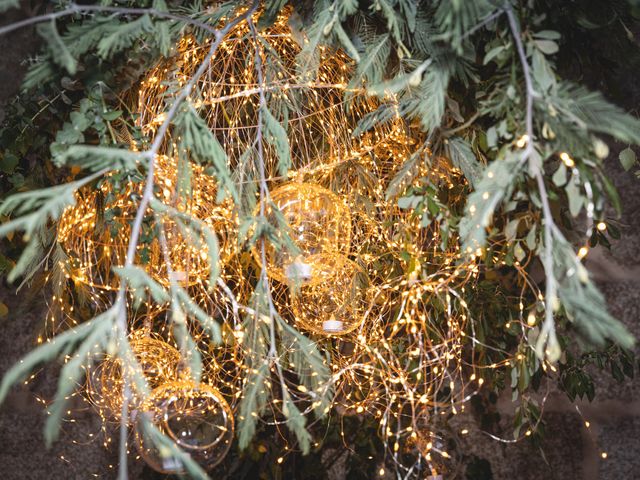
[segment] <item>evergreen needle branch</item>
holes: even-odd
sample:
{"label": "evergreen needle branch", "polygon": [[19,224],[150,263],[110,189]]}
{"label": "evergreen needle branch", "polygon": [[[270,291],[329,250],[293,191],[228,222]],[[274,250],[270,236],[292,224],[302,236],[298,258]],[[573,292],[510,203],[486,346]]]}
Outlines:
{"label": "evergreen needle branch", "polygon": [[[154,195],[154,184],[155,160],[170,125],[182,104],[188,97],[199,80],[205,72],[223,39],[230,30],[243,20],[249,18],[258,7],[258,0],[255,0],[250,8],[243,14],[228,22],[224,28],[214,31],[214,39],[207,55],[201,63],[191,79],[176,97],[163,122],[156,134],[150,149],[141,155],[148,160],[148,169],[143,194],[138,207],[131,231],[131,237],[128,245],[124,268],[133,266],[145,213]],[[127,428],[128,420],[128,406],[131,392],[129,383],[125,376],[123,388],[123,401],[120,430],[120,436],[121,460],[123,448],[126,456]],[[118,310],[117,319],[117,326],[122,340],[127,341],[126,301],[125,303],[126,287],[125,282],[121,282],[116,301],[116,306]],[[128,479],[126,461],[121,461],[119,467],[119,479],[124,480]]]}
{"label": "evergreen needle branch", "polygon": [[[554,362],[560,353],[555,327],[553,311],[557,301],[557,286],[554,274],[553,245],[553,235],[559,231],[553,220],[541,166],[536,166],[533,173],[536,181],[542,204],[544,224],[544,251],[542,260],[546,278],[545,295],[545,320],[539,338],[536,350],[539,356],[544,358],[545,354]],[[537,95],[534,89],[530,69],[523,46],[520,31],[513,10],[510,5],[506,3],[505,10],[523,71],[526,88],[526,132],[527,138],[526,147],[521,158],[522,163],[529,159],[533,151],[533,100]],[[548,348],[543,349],[545,342]]]}
{"label": "evergreen needle branch", "polygon": [[[257,74],[259,87],[259,103],[257,128],[256,135],[260,176],[260,212],[263,217],[265,213],[265,202],[269,194],[266,180],[264,156],[263,135],[263,112],[267,108],[266,101],[264,75],[262,61],[257,33],[251,17],[248,21],[249,28],[255,41],[255,66]],[[284,376],[278,356],[276,344],[275,325],[277,313],[274,306],[269,286],[269,281],[266,269],[266,250],[265,239],[261,238],[261,275],[262,279],[261,283],[267,299],[269,310],[270,342],[270,346],[268,355],[270,359],[276,366],[281,385],[282,393],[282,401],[285,402],[288,394]]]}
{"label": "evergreen needle branch", "polygon": [[4,35],[11,32],[34,24],[46,22],[73,15],[90,13],[94,12],[99,13],[111,13],[118,16],[123,15],[133,15],[138,16],[149,15],[157,18],[161,18],[189,24],[215,34],[219,31],[215,28],[205,23],[189,17],[162,11],[152,8],[133,8],[115,7],[95,5],[78,5],[72,2],[66,9],[46,14],[35,16],[16,22],[10,24],[0,28],[0,35]]}
{"label": "evergreen needle branch", "polygon": [[460,40],[462,40],[472,35],[494,20],[501,16],[505,10],[501,9],[494,12],[481,21],[476,25],[468,30],[461,35]]}

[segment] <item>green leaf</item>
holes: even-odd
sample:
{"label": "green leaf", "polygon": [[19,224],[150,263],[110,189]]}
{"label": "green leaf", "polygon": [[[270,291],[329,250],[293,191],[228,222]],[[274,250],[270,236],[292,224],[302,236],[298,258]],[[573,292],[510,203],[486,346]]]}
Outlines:
{"label": "green leaf", "polygon": [[19,7],[19,0],[0,0],[0,12],[4,12],[10,9]]}
{"label": "green leaf", "polygon": [[109,310],[93,319],[79,325],[56,336],[50,341],[43,343],[29,353],[6,372],[0,384],[0,404],[4,401],[9,391],[10,387],[23,379],[39,365],[55,358],[65,351],[69,351],[74,346],[92,334],[101,323],[106,323],[113,319],[111,310]]}
{"label": "green leaf", "polygon": [[406,197],[398,198],[398,208],[403,209],[416,208],[423,200],[423,196],[410,196]]}
{"label": "green leaf", "polygon": [[187,324],[186,317],[180,301],[175,295],[171,307],[171,330],[184,360],[186,360],[188,365],[188,373],[190,380],[195,383],[199,383],[202,375],[202,356],[193,338],[190,333]]}
{"label": "green leaf", "polygon": [[561,34],[559,32],[551,30],[544,30],[535,33],[532,35],[536,38],[550,40],[558,40],[561,38]]}
{"label": "green leaf", "polygon": [[513,188],[515,179],[519,174],[520,162],[519,152],[506,151],[503,158],[496,159],[485,168],[482,179],[477,183],[475,191],[468,197],[464,216],[460,222],[460,234],[462,241],[462,250],[464,254],[472,254],[479,248],[483,248],[486,241],[486,229],[492,221],[494,211],[503,199],[509,197]]}
{"label": "green leaf", "polygon": [[43,189],[19,193],[9,196],[0,206],[0,215],[6,215],[10,213],[19,215],[14,220],[0,224],[0,237],[5,236],[9,233],[18,230],[23,230],[29,235],[44,227],[49,220],[57,220],[66,207],[75,204],[75,198],[74,194],[77,189],[95,179],[94,175],[81,180]]}
{"label": "green leaf", "polygon": [[534,224],[527,235],[526,240],[526,244],[529,249],[529,250],[534,251],[537,245],[537,224]]}
{"label": "green leaf", "polygon": [[567,182],[567,169],[564,163],[560,163],[560,165],[552,177],[552,181],[556,186],[560,187],[564,186]]}
{"label": "green leaf", "polygon": [[455,167],[459,168],[473,187],[480,181],[482,174],[482,166],[478,161],[472,150],[470,145],[467,141],[460,137],[453,137],[448,140],[445,146],[447,154],[453,165]]}
{"label": "green leaf", "polygon": [[493,48],[487,52],[484,58],[482,64],[486,66],[489,62],[495,58],[501,53],[506,50],[507,47],[504,45],[500,45],[498,46]]}
{"label": "green leaf", "polygon": [[335,16],[326,3],[322,2],[317,2],[314,11],[314,20],[311,26],[306,28],[306,40],[302,49],[296,58],[297,72],[302,81],[307,81],[314,79],[319,65],[319,55],[318,48],[325,36],[324,32],[334,21]]}
{"label": "green leaf", "polygon": [[69,397],[81,382],[86,371],[85,367],[90,365],[93,358],[103,352],[110,339],[113,332],[113,322],[115,318],[115,310],[112,308],[94,320],[98,320],[90,332],[71,358],[64,366],[60,372],[57,389],[53,402],[50,407],[44,431],[46,443],[48,447],[57,439],[59,428],[66,410],[65,406]]}
{"label": "green leaf", "polygon": [[139,266],[134,265],[123,267],[113,267],[114,272],[125,282],[129,285],[134,295],[138,300],[138,304],[145,300],[144,293],[148,292],[156,303],[160,305],[166,304],[170,301],[170,297],[167,291],[161,285],[151,278],[145,270]]}
{"label": "green leaf", "polygon": [[36,231],[30,239],[13,268],[7,276],[9,282],[15,282],[18,278],[23,277],[23,283],[29,280],[39,269],[46,254],[46,247],[53,241],[53,237],[50,233],[46,239],[44,231]]}
{"label": "green leaf", "polygon": [[448,71],[440,65],[435,65],[426,71],[415,98],[407,102],[406,106],[401,106],[401,115],[411,118],[419,119],[425,131],[431,130],[440,126],[445,111],[447,92],[450,76]]}
{"label": "green leaf", "polygon": [[383,34],[378,37],[368,45],[350,80],[348,91],[357,89],[364,83],[374,84],[382,81],[391,50],[389,36],[388,34]]}
{"label": "green leaf", "polygon": [[75,59],[71,54],[69,50],[57,31],[55,19],[53,19],[48,23],[43,23],[38,26],[38,33],[43,37],[50,52],[53,61],[67,70],[72,75],[76,74],[77,67],[77,63]]}
{"label": "green leaf", "polygon": [[512,242],[514,241],[516,237],[520,219],[516,218],[518,219],[511,220],[506,226],[504,230],[505,236],[507,242]]}
{"label": "green leaf", "polygon": [[408,73],[403,73],[398,75],[390,80],[375,84],[367,87],[367,93],[373,96],[384,97],[391,94],[395,94],[409,87],[416,87],[422,82],[423,74],[432,63],[433,59],[428,59],[422,63],[412,71]]}
{"label": "green leaf", "polygon": [[570,321],[574,323],[583,336],[593,345],[600,347],[605,345],[606,340],[614,341],[622,347],[628,349],[633,347],[635,340],[626,327],[608,313],[606,300],[591,281],[585,268],[576,257],[573,247],[562,237],[554,236],[553,258],[554,262],[554,273],[558,282],[558,296]]}
{"label": "green leaf", "polygon": [[291,363],[295,366],[295,370],[301,384],[305,386],[314,403],[314,411],[317,418],[323,417],[329,409],[333,394],[330,381],[331,377],[331,371],[326,360],[321,353],[316,343],[299,332],[280,317],[276,317],[277,321],[281,330],[281,342],[292,347],[289,354]]}
{"label": "green leaf", "polygon": [[166,452],[167,455],[161,458],[169,464],[176,465],[177,468],[185,470],[191,480],[210,480],[209,476],[191,456],[180,448],[177,443],[163,433],[157,426],[152,423],[146,415],[138,415],[138,431],[143,433],[145,440],[152,444],[157,448],[159,452]]}
{"label": "green leaf", "polygon": [[575,217],[579,214],[584,204],[585,200],[581,193],[576,181],[573,179],[569,181],[569,182],[565,188],[565,191],[568,197],[569,203],[569,209],[572,216]]}
{"label": "green leaf", "polygon": [[610,103],[599,92],[591,92],[581,86],[577,86],[569,83],[565,83],[560,85],[555,94],[550,95],[547,99],[556,111],[569,123],[574,124],[577,128],[598,133],[605,133],[626,143],[640,144],[640,120],[626,113],[620,108]]}
{"label": "green leaf", "polygon": [[148,14],[146,14],[137,19],[119,23],[113,23],[108,24],[107,29],[103,37],[98,43],[97,52],[100,57],[106,59],[111,57],[116,53],[120,52],[128,48],[137,40],[147,33],[154,31],[154,26]]}
{"label": "green leaf", "polygon": [[551,40],[534,40],[534,44],[539,50],[548,55],[556,54],[559,50],[558,44]]}
{"label": "green leaf", "polygon": [[105,120],[109,121],[113,121],[121,117],[123,112],[122,110],[116,110],[112,111],[109,111],[101,113],[101,117]]}
{"label": "green leaf", "polygon": [[10,174],[14,172],[19,163],[19,160],[17,156],[9,152],[5,152],[0,159],[0,169],[5,173]]}
{"label": "green leaf", "polygon": [[159,47],[161,54],[165,57],[169,57],[171,51],[172,41],[169,29],[169,22],[156,22],[154,31],[156,37],[156,41]]}
{"label": "green leaf", "polygon": [[261,29],[265,28],[273,24],[277,16],[287,3],[287,0],[270,0],[264,2],[264,7],[258,21],[258,28]]}
{"label": "green leaf", "polygon": [[279,159],[278,168],[279,174],[285,177],[291,165],[291,155],[287,132],[281,124],[265,106],[262,111],[266,133],[266,138],[269,143],[274,146]]}
{"label": "green leaf", "polygon": [[630,148],[626,148],[619,153],[619,159],[621,164],[625,171],[628,171],[636,164],[637,160],[635,152]]}
{"label": "green leaf", "polygon": [[240,198],[227,164],[228,160],[226,153],[206,123],[195,110],[192,105],[186,105],[176,119],[175,123],[180,133],[180,143],[183,148],[191,153],[194,160],[212,165],[218,184],[217,201],[222,201],[229,193],[236,204],[240,204]]}
{"label": "green leaf", "polygon": [[115,148],[81,145],[72,145],[54,158],[54,162],[59,166],[79,166],[90,171],[95,172],[106,169],[110,170],[133,171],[137,170],[143,158],[140,153],[120,148]]}
{"label": "green leaf", "polygon": [[360,54],[343,28],[340,22],[335,22],[333,26],[333,30],[336,34],[342,45],[346,51],[356,62],[360,62]]}
{"label": "green leaf", "polygon": [[179,300],[187,312],[196,319],[207,333],[213,343],[218,344],[222,343],[222,338],[220,325],[206,312],[204,311],[182,287],[178,287],[176,291]]}
{"label": "green leaf", "polygon": [[362,116],[359,121],[352,135],[356,137],[370,130],[376,126],[380,126],[385,124],[396,118],[397,118],[397,107],[392,104],[388,104],[382,103],[377,109]]}
{"label": "green leaf", "polygon": [[534,50],[532,56],[532,67],[533,77],[539,88],[543,92],[547,92],[552,87],[556,85],[556,79],[555,74],[549,63],[544,56],[544,55],[537,50]]}
{"label": "green leaf", "polygon": [[411,155],[411,156],[401,167],[391,181],[390,181],[385,194],[386,199],[388,200],[394,197],[403,190],[417,176],[418,172],[417,166],[419,162],[426,154],[420,149]]}
{"label": "green leaf", "polygon": [[83,113],[77,112],[79,111],[75,111],[70,113],[70,120],[72,125],[74,129],[78,131],[83,132],[91,125],[91,120]]}
{"label": "green leaf", "polygon": [[300,411],[292,400],[288,392],[285,393],[283,404],[283,411],[287,419],[287,426],[296,436],[298,443],[303,454],[304,455],[308,454],[310,449],[313,438],[306,428],[306,418]]}

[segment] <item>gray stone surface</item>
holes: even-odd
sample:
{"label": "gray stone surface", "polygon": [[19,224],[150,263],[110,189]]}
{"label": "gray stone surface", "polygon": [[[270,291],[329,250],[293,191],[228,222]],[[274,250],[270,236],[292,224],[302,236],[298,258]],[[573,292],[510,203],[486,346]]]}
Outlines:
{"label": "gray stone surface", "polygon": [[621,416],[603,425],[598,439],[600,444],[607,447],[608,459],[599,463],[599,479],[606,480],[636,479],[640,478],[640,468],[638,454],[640,450],[640,416]]}
{"label": "gray stone surface", "polygon": [[[93,473],[104,474],[110,471],[109,465],[116,465],[117,453],[105,450],[97,440],[91,440],[88,435],[92,433],[99,433],[100,427],[99,419],[85,408],[76,410],[73,417],[66,420],[59,440],[48,450],[44,442],[43,431],[46,413],[43,405],[36,400],[36,396],[50,399],[55,391],[59,368],[55,365],[50,365],[40,370],[35,378],[28,384],[14,387],[0,410],[0,463],[2,467],[2,477],[9,480],[28,479],[87,479]],[[9,315],[2,319],[3,333],[0,337],[0,375],[34,346],[36,334],[43,326],[46,307],[40,295],[25,301],[25,295],[14,295],[12,289],[3,287],[0,298],[9,308]],[[75,443],[88,443],[82,446]]]}

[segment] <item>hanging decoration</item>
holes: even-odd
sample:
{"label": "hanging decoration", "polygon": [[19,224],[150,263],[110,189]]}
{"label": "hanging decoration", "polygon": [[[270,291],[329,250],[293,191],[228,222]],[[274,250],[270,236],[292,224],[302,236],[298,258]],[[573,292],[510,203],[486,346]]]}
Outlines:
{"label": "hanging decoration", "polygon": [[[312,285],[325,282],[340,268],[341,260],[332,257],[348,254],[350,249],[351,227],[351,213],[340,197],[328,190],[314,184],[290,183],[275,189],[270,196],[272,204],[266,211],[267,218],[277,225],[281,215],[283,222],[282,233],[291,239],[293,252],[287,251],[286,242],[284,249],[276,250],[272,244],[266,250],[267,273],[271,277],[283,283],[297,282]],[[256,247],[252,251],[258,263],[261,264],[261,256]]]}
{"label": "hanging decoration", "polygon": [[[104,359],[87,372],[88,383],[87,390],[88,397],[106,420],[119,420],[122,411],[124,376],[129,375],[134,366],[126,363],[121,356],[106,355]],[[180,354],[174,347],[148,332],[135,331],[131,335],[131,339],[129,343],[132,355],[131,361],[136,361],[150,390],[178,377],[180,368]],[[137,408],[145,397],[134,385],[130,392],[129,407],[133,409]]]}
{"label": "hanging decoration", "polygon": [[[473,261],[463,261],[457,240],[439,225],[404,209],[388,191],[430,187],[445,191],[441,206],[429,207],[433,215],[461,205],[466,182],[446,158],[432,158],[421,137],[395,115],[384,125],[354,136],[357,121],[377,107],[374,101],[346,84],[352,64],[343,52],[320,47],[315,78],[300,80],[295,66],[302,48],[289,28],[287,15],[280,15],[272,26],[256,34],[244,21],[230,31],[196,83],[183,122],[212,132],[211,153],[221,152],[233,179],[209,175],[221,166],[204,166],[203,153],[182,148],[180,136],[169,131],[155,163],[155,200],[164,212],[148,209],[135,261],[156,282],[173,295],[158,302],[151,292],[126,286],[131,307],[128,321],[133,357],[151,392],[145,399],[134,389],[129,420],[141,458],[161,473],[180,474],[185,466],[157,445],[157,432],[171,439],[206,470],[220,463],[233,443],[236,424],[272,411],[267,424],[278,425],[313,414],[367,415],[380,424],[380,436],[395,455],[401,444],[419,445],[417,456],[430,463],[432,441],[416,440],[416,425],[437,412],[458,412],[483,382],[473,362],[476,343],[463,291],[479,279],[480,271]],[[116,270],[123,265],[141,186],[131,179],[107,176],[96,190],[84,189],[58,222],[58,242],[66,257],[62,265],[67,277],[102,298],[122,287]],[[142,131],[152,137],[163,123],[174,90],[186,84],[207,56],[208,44],[186,35],[179,43],[176,56],[162,61],[141,81],[136,103]],[[88,396],[107,422],[118,418],[122,405],[122,361],[108,355],[88,372]],[[302,350],[317,348],[329,377],[322,383],[310,368],[297,366]],[[417,181],[397,186],[397,174],[410,157],[416,159]],[[248,244],[258,225],[245,220],[259,217],[274,230],[274,237]],[[274,139],[273,123],[285,125],[287,146]],[[249,189],[238,203],[225,181]],[[276,334],[286,339],[283,354],[276,351]],[[73,308],[66,307],[67,322],[76,325]],[[201,360],[202,371],[192,371],[194,357]],[[269,281],[266,286],[258,273],[264,268]],[[246,402],[248,389],[258,400]],[[219,264],[208,264],[212,252]],[[60,300],[52,308],[66,308]],[[321,399],[330,394],[328,406]]]}
{"label": "hanging decoration", "polygon": [[[131,232],[130,226],[136,211],[136,197],[141,194],[141,184],[109,177],[96,191],[85,190],[78,197],[76,205],[66,210],[58,224],[57,239],[68,259],[65,268],[74,281],[98,290],[118,290],[120,281],[112,268],[123,265]],[[177,221],[165,215],[157,215],[149,219],[149,224],[145,226],[147,241],[138,246],[137,263],[143,265],[155,280],[166,286],[174,279],[184,285],[192,285],[209,273],[207,244],[184,222]],[[191,181],[178,177],[178,161],[162,156],[156,160],[156,177],[160,190],[157,195],[158,200],[182,213],[200,220],[216,233],[219,246],[219,260],[222,265],[233,253],[235,243],[231,236],[236,228],[230,205],[216,203],[216,185],[212,178],[203,174],[203,167],[191,166]],[[165,261],[160,243],[154,231],[161,227],[165,232],[173,273],[171,277],[167,274]]]}
{"label": "hanging decoration", "polygon": [[149,421],[172,440],[206,470],[212,469],[222,461],[232,444],[234,433],[234,420],[232,411],[223,396],[214,388],[206,384],[195,384],[189,381],[173,381],[161,385],[153,391],[142,407],[135,429],[136,446],[140,454],[151,467],[162,473],[175,474],[185,473],[181,465],[176,459],[166,456],[153,440],[152,434],[145,420]]}

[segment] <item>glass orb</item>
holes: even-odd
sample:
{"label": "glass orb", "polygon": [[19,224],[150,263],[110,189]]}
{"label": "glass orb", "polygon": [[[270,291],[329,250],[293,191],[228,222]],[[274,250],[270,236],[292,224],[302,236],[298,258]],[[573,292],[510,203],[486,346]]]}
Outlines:
{"label": "glass orb", "polygon": [[297,291],[291,290],[291,308],[297,323],[303,328],[313,333],[325,335],[343,335],[353,331],[361,325],[367,316],[371,302],[371,293],[369,279],[365,270],[356,263],[343,256],[325,254],[318,261],[327,266],[331,267],[332,275],[323,277],[327,280],[318,284],[301,286]]}
{"label": "glass orb", "polygon": [[[318,185],[302,183],[289,183],[274,190],[271,194],[271,199],[289,228],[288,234],[298,249],[297,255],[283,248],[278,251],[269,243],[266,249],[267,274],[272,278],[284,283],[291,282],[312,285],[323,281],[324,273],[330,265],[323,264],[332,256],[327,254],[347,254],[350,248],[351,224],[350,210],[336,194]],[[269,205],[266,214],[272,224],[278,225],[277,213]],[[262,264],[260,248],[256,246],[252,252],[258,263]]]}
{"label": "glass orb", "polygon": [[[76,282],[100,290],[119,290],[121,280],[112,268],[124,265],[131,235],[131,226],[137,212],[138,203],[132,199],[142,194],[144,183],[127,183],[120,187],[108,176],[98,189],[82,189],[76,196],[76,204],[66,209],[59,220],[57,230],[57,241],[67,256],[67,267],[70,277]],[[223,266],[235,253],[235,241],[232,237],[237,227],[231,205],[216,203],[217,185],[214,178],[204,173],[204,168],[198,165],[191,165],[192,175],[187,185],[181,185],[178,173],[178,160],[163,156],[157,156],[155,181],[159,187],[155,199],[202,222],[216,235],[219,245],[219,267]],[[164,229],[173,276],[169,277],[163,250],[156,233],[138,247],[135,263],[142,266],[153,279],[166,286],[173,280],[185,286],[192,286],[208,277],[210,270],[208,250],[200,234],[182,227],[170,215],[150,216],[150,210],[147,214],[154,233],[159,227]]]}
{"label": "glass orb", "polygon": [[[130,347],[150,388],[154,389],[167,382],[177,379],[179,374],[180,353],[171,345],[154,337],[140,335],[130,341]],[[120,418],[123,400],[122,393],[124,383],[122,371],[123,362],[121,358],[113,356],[108,356],[90,372],[88,389],[90,398],[94,404],[105,417]],[[130,409],[136,408],[143,400],[133,387]]]}
{"label": "glass orb", "polygon": [[[347,54],[340,49],[326,48],[318,49],[314,61],[316,74],[302,79],[299,73],[299,56],[302,46],[291,29],[289,18],[293,9],[287,8],[280,13],[271,24],[262,30],[259,41],[252,36],[245,22],[241,22],[228,33],[220,49],[208,62],[207,73],[198,80],[198,89],[201,93],[197,103],[198,112],[225,150],[230,167],[234,171],[244,164],[246,152],[254,149],[259,114],[260,96],[255,86],[263,81],[258,76],[254,62],[256,49],[265,49],[278,57],[277,75],[267,75],[263,82],[267,90],[276,92],[284,107],[273,111],[280,121],[285,121],[290,149],[292,170],[333,163],[349,157],[362,148],[362,137],[374,136],[371,132],[360,137],[352,134],[360,118],[379,107],[376,99],[349,89],[350,107],[344,109],[345,95],[354,64]],[[172,102],[176,91],[166,89],[166,84],[178,78],[187,80],[193,78],[199,65],[204,62],[207,52],[193,35],[185,35],[176,46],[176,55],[163,60],[145,75],[135,93],[138,103],[136,111],[140,113],[138,123],[151,138],[165,119],[166,104]],[[263,161],[267,177],[280,176],[278,151],[265,141]],[[387,125],[374,128],[376,142],[385,139],[390,129]]]}
{"label": "glass orb", "polygon": [[[234,435],[234,418],[230,407],[221,394],[209,384],[198,384],[188,381],[167,383],[154,390],[142,409],[142,413],[164,434],[171,439],[205,470],[210,470],[222,461],[231,446]],[[136,445],[141,455],[151,468],[162,473],[178,474],[183,472],[182,465],[175,459],[162,454],[161,450],[152,441],[142,422],[137,421],[135,431]]]}

